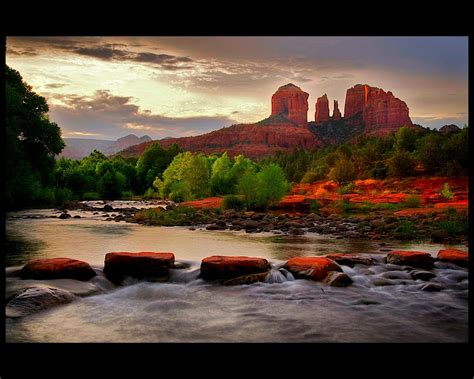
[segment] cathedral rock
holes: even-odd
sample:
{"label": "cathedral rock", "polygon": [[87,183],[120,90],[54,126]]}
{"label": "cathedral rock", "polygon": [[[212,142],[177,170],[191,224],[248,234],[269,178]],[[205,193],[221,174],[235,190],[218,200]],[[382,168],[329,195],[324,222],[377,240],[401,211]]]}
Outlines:
{"label": "cathedral rock", "polygon": [[[164,148],[175,142],[185,150],[209,154],[227,151],[230,156],[242,154],[252,158],[260,158],[278,151],[290,152],[297,147],[308,149],[349,141],[361,134],[385,137],[404,125],[413,126],[409,116],[409,110],[405,102],[397,98],[390,92],[377,88],[359,84],[347,90],[343,118],[339,109],[338,102],[334,100],[333,116],[329,112],[329,101],[326,93],[317,99],[314,122],[307,121],[309,95],[298,87],[291,83],[278,88],[271,98],[271,116],[258,122],[249,124],[238,124],[193,137],[170,138],[159,140]],[[139,156],[152,141],[141,144],[133,146],[121,152],[123,156]]]}
{"label": "cathedral rock", "polygon": [[280,87],[272,97],[272,102],[271,100],[272,107],[271,116],[276,116],[281,115],[290,121],[301,127],[306,127],[307,125],[308,100],[309,94],[303,91],[298,87],[290,83]]}
{"label": "cathedral rock", "polygon": [[390,91],[386,92],[382,89],[365,85],[359,84],[347,90],[344,113],[345,119],[361,115],[365,133],[369,135],[385,136],[404,125],[411,127],[414,126],[409,116],[409,109],[405,102],[395,97]]}

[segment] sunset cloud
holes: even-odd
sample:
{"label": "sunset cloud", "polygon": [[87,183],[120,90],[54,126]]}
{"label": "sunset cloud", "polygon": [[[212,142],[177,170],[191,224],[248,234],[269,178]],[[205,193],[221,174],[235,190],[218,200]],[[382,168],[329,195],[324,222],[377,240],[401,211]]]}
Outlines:
{"label": "sunset cloud", "polygon": [[197,134],[203,133],[232,124],[233,120],[225,116],[205,117],[191,117],[175,118],[154,114],[147,110],[143,110],[137,105],[133,103],[133,97],[114,96],[109,90],[99,90],[91,97],[86,97],[75,94],[65,95],[60,95],[59,98],[64,105],[54,105],[50,107],[51,120],[62,126],[64,136],[92,135],[104,137],[118,132],[119,135],[128,134],[130,130],[145,131],[154,138],[173,137],[181,135],[189,135],[189,130],[193,130]]}
{"label": "sunset cloud", "polygon": [[292,82],[310,94],[308,118],[313,119],[315,99],[326,92],[332,106],[332,100],[338,100],[340,107],[344,107],[346,90],[358,83],[364,83],[391,91],[408,104],[413,121],[432,127],[441,127],[446,120],[456,120],[457,124],[464,125],[468,119],[467,37],[59,37],[7,37],[7,64],[20,71],[27,82],[48,99],[53,117],[61,121],[60,127],[70,131],[98,133],[108,138],[116,138],[135,128],[149,131],[152,137],[186,135],[208,131],[238,122],[255,122],[269,116],[271,96],[279,86]]}

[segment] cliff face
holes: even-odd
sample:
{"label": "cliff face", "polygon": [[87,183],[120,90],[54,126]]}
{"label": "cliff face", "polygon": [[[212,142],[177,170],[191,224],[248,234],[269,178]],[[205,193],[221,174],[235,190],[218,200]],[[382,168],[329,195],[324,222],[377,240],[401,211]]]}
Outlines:
{"label": "cliff face", "polygon": [[277,116],[282,115],[290,121],[301,127],[307,127],[308,98],[309,94],[303,91],[298,87],[290,83],[282,87],[281,86],[272,97],[271,103],[272,105],[272,109],[271,116]]}
{"label": "cliff face", "polygon": [[347,90],[346,95],[344,118],[348,119],[358,114],[362,114],[362,121],[364,125],[364,131],[367,135],[386,136],[405,124],[412,128],[413,124],[409,116],[409,109],[405,102],[395,97],[390,91],[386,92],[382,89],[366,85],[357,85]]}

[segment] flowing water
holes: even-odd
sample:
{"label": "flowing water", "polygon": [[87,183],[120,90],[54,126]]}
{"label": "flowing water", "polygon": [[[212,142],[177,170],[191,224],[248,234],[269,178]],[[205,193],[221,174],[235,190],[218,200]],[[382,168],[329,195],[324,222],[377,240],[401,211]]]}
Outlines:
{"label": "flowing water", "polygon": [[[76,295],[75,301],[18,318],[6,318],[6,337],[8,342],[316,342],[466,342],[468,337],[468,270],[453,265],[437,263],[432,271],[437,275],[434,280],[443,290],[435,292],[420,291],[426,282],[415,280],[401,267],[383,263],[382,259],[388,250],[397,249],[428,251],[435,256],[442,245],[385,241],[386,245],[367,240],[343,239],[311,233],[301,236],[274,235],[270,233],[248,234],[243,232],[192,230],[182,227],[156,227],[105,221],[101,214],[94,215],[90,212],[70,211],[71,215],[82,215],[80,219],[71,218],[64,220],[49,217],[59,213],[54,210],[34,210],[7,214],[5,256],[7,268],[7,297],[19,289],[40,283],[69,291]],[[187,269],[172,270],[168,283],[153,283],[128,279],[123,287],[115,287],[102,274],[104,255],[112,251],[173,251],[177,261],[187,263]],[[298,280],[280,266],[290,257],[305,255],[323,255],[331,252],[347,252],[369,254],[378,257],[378,265],[371,266],[341,267],[355,282],[347,288],[329,287],[317,282]],[[272,263],[272,270],[265,282],[239,286],[225,286],[205,282],[198,278],[200,259],[212,255],[247,255],[267,258]],[[33,258],[70,257],[89,262],[99,275],[88,282],[69,280],[34,281],[18,279],[9,273]]]}

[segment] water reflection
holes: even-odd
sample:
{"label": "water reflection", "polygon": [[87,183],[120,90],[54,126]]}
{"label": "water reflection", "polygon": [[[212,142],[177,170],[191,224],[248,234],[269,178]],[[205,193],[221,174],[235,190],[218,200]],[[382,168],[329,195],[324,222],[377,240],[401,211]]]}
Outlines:
{"label": "water reflection", "polygon": [[17,266],[25,263],[26,261],[40,257],[43,250],[47,248],[47,243],[38,239],[32,238],[26,238],[19,234],[7,233],[4,243],[4,250],[6,267]]}

